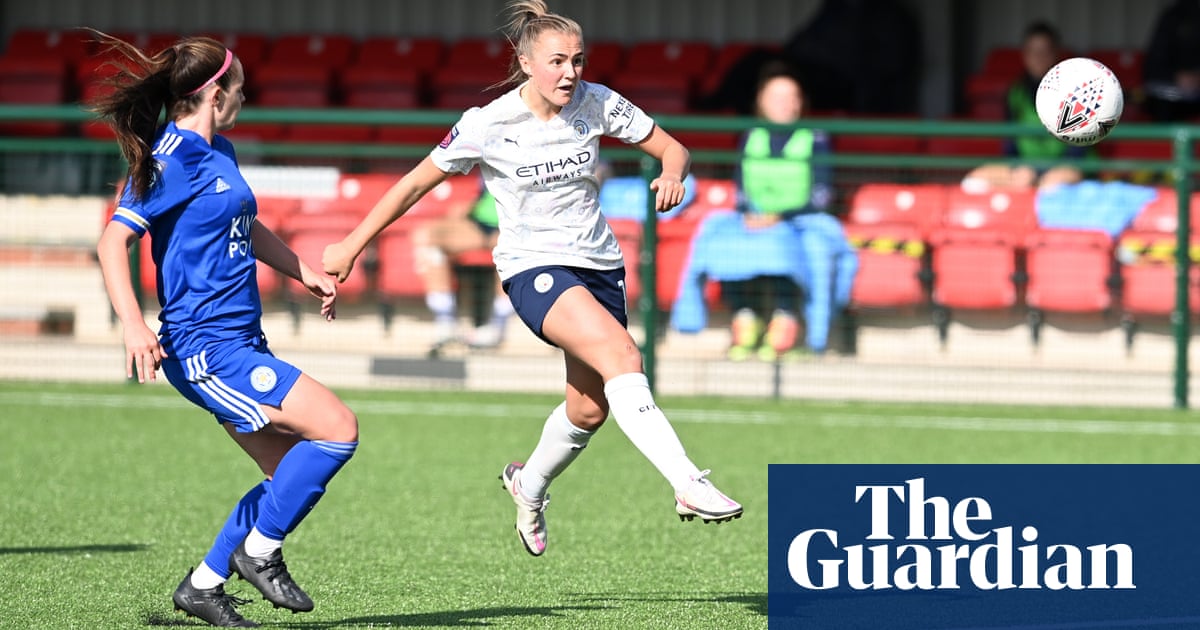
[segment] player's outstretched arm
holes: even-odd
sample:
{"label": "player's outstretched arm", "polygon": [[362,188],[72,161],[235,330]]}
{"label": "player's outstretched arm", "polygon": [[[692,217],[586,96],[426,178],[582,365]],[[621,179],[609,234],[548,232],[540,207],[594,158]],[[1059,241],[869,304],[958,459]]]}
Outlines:
{"label": "player's outstretched arm", "polygon": [[133,287],[133,281],[129,261],[129,248],[138,237],[136,233],[123,224],[111,221],[105,228],[97,246],[97,253],[107,292],[115,312],[122,325],[126,352],[125,363],[127,378],[133,378],[136,372],[139,383],[155,379],[157,370],[166,354],[157,336],[146,324]]}
{"label": "player's outstretched arm", "polygon": [[335,319],[336,286],[332,279],[316,272],[308,265],[269,228],[257,220],[252,227],[251,238],[256,259],[279,271],[285,275],[302,283],[310,293],[322,301],[321,314],[328,320]]}
{"label": "player's outstretched arm", "polygon": [[636,146],[662,163],[661,175],[650,183],[651,190],[655,192],[655,207],[658,212],[668,211],[683,201],[685,190],[683,183],[690,169],[690,152],[672,136],[656,124],[650,134]]}
{"label": "player's outstretched arm", "polygon": [[436,167],[431,158],[427,157],[403,177],[384,194],[364,219],[340,242],[331,244],[325,248],[322,259],[324,272],[342,282],[347,278],[357,257],[363,250],[380,232],[406,212],[427,193],[447,178],[449,174]]}

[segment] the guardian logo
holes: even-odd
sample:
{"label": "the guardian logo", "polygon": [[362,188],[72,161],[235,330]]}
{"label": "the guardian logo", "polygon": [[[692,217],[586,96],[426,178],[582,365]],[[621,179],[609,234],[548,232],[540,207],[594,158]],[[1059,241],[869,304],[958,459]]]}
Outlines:
{"label": "the guardian logo", "polygon": [[1087,541],[1086,546],[1041,540],[1037,522],[1009,522],[1003,514],[994,514],[988,499],[976,495],[956,499],[927,493],[926,478],[918,477],[893,484],[857,485],[847,500],[869,512],[869,533],[863,542],[852,540],[850,534],[831,528],[808,528],[793,537],[786,549],[786,569],[791,580],[805,590],[819,591],[832,589],[922,591],[968,588],[984,590],[1075,590],[1137,589],[1134,580],[1134,549],[1130,544],[1112,541]]}

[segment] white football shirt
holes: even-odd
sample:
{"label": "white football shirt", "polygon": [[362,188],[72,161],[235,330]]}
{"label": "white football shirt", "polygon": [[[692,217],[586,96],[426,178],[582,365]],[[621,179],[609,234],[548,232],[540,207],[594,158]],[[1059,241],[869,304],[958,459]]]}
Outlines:
{"label": "white football shirt", "polygon": [[655,122],[635,105],[603,85],[580,81],[570,102],[553,118],[544,122],[535,117],[518,94],[522,86],[509,91],[487,105],[467,110],[442,142],[430,153],[433,163],[444,172],[465,174],[478,163],[486,187],[496,199],[499,222],[498,243],[492,254],[502,280],[533,267],[559,265],[596,269],[616,269],[624,264],[619,246],[599,207],[598,154],[600,136],[607,135],[632,144],[648,138]]}

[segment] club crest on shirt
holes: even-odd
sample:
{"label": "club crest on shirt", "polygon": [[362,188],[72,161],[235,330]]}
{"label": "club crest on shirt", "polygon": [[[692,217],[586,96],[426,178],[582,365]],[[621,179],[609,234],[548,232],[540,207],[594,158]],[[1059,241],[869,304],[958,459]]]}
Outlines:
{"label": "club crest on shirt", "polygon": [[534,288],[539,293],[546,293],[553,287],[554,281],[553,276],[548,273],[542,273],[534,278]]}
{"label": "club crest on shirt", "polygon": [[251,385],[256,391],[265,393],[271,390],[275,387],[277,380],[277,376],[274,370],[267,366],[258,366],[253,369],[250,374],[250,379]]}
{"label": "club crest on shirt", "polygon": [[443,139],[439,144],[439,148],[445,149],[449,147],[450,145],[458,135],[460,133],[455,125],[446,135]]}
{"label": "club crest on shirt", "polygon": [[581,119],[576,119],[573,123],[573,127],[576,139],[582,140],[586,138],[589,128],[587,122]]}

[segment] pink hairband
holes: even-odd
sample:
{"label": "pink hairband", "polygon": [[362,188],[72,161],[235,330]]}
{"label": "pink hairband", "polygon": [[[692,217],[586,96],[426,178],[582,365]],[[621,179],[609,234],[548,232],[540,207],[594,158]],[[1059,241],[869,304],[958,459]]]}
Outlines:
{"label": "pink hairband", "polygon": [[233,58],[232,50],[226,49],[225,58],[224,62],[218,71],[209,79],[197,88],[185,94],[184,97],[189,97],[198,93],[214,83],[216,81],[226,72],[231,65]]}

